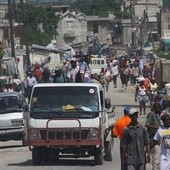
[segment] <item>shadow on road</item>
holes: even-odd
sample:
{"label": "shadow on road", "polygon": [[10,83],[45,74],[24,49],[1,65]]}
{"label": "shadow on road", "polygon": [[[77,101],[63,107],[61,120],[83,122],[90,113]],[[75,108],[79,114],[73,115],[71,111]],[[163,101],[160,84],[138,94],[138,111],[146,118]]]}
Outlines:
{"label": "shadow on road", "polygon": [[[91,166],[95,166],[94,161],[89,159],[84,160],[86,159],[58,159],[60,160],[52,159],[48,160],[50,159],[43,161],[41,165],[42,166],[55,166],[53,165],[58,166],[56,165],[61,166],[88,166],[86,167]],[[32,164],[32,160],[27,160],[27,161],[19,163],[16,163],[8,164],[8,166],[33,166]]]}
{"label": "shadow on road", "polygon": [[24,147],[21,145],[6,145],[4,146],[0,146],[0,150],[3,149],[18,148]]}

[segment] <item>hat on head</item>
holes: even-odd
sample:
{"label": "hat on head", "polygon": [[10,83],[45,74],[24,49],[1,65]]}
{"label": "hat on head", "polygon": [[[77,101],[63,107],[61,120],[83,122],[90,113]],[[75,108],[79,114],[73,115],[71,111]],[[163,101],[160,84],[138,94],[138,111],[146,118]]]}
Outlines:
{"label": "hat on head", "polygon": [[137,82],[141,82],[146,80],[145,79],[144,77],[140,77],[136,79],[139,81]]}
{"label": "hat on head", "polygon": [[130,113],[129,112],[129,111],[131,108],[131,107],[127,105],[127,106],[124,107],[124,112]]}
{"label": "hat on head", "polygon": [[133,115],[134,113],[138,113],[138,111],[136,109],[132,108],[129,110],[129,115]]}
{"label": "hat on head", "polygon": [[73,57],[69,60],[72,61],[76,61],[76,59],[77,58]]}
{"label": "hat on head", "polygon": [[115,64],[117,63],[117,60],[113,60],[112,63]]}

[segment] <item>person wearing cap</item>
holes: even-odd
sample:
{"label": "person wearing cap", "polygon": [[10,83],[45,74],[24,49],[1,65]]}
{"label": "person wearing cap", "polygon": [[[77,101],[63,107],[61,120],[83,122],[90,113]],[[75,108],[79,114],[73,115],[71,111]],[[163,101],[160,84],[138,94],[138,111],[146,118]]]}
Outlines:
{"label": "person wearing cap", "polygon": [[151,148],[160,143],[160,149],[161,149],[159,165],[159,170],[169,170],[170,168],[170,108],[166,108],[162,113],[161,115],[161,119],[163,123],[163,126],[159,126],[159,128],[156,133],[153,139],[154,139],[152,145],[151,143]]}
{"label": "person wearing cap", "polygon": [[[121,141],[123,133],[124,130],[131,121],[130,116],[129,118],[129,114],[130,106],[125,106],[124,111],[124,116],[118,120],[114,126],[113,131],[113,135],[112,133],[113,137],[117,138],[118,136]],[[125,168],[123,164],[121,164],[121,170],[125,170]]]}
{"label": "person wearing cap", "polygon": [[147,91],[144,85],[144,81],[145,79],[144,77],[140,77],[138,80],[139,84],[136,88],[135,97],[135,101],[136,103],[138,98],[139,103],[139,107],[140,113],[142,116],[142,110],[144,115],[146,114],[146,103],[148,100]]}
{"label": "person wearing cap", "polygon": [[145,127],[138,122],[138,112],[136,109],[132,108],[129,111],[129,116],[131,120],[131,122],[124,130],[121,142],[121,160],[125,167],[126,165],[127,170],[145,170],[146,168],[146,163],[149,162],[150,162],[150,143],[149,136]]}
{"label": "person wearing cap", "polygon": [[[145,124],[145,127],[147,127],[148,135],[149,133],[150,142],[152,143],[154,135],[155,135],[160,125],[160,118],[161,110],[161,106],[159,102],[155,102],[152,107],[150,112],[148,113]],[[150,153],[151,151],[152,161],[152,169],[155,170],[159,170],[159,163],[160,151],[160,147],[159,145],[155,145],[151,150]]]}

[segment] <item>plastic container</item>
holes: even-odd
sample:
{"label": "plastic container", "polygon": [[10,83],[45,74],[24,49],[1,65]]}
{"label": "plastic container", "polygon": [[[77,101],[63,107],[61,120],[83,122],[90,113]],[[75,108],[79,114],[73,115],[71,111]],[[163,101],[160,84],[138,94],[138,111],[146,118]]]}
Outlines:
{"label": "plastic container", "polygon": [[170,95],[170,83],[166,83],[168,84],[165,84],[166,93],[169,97]]}

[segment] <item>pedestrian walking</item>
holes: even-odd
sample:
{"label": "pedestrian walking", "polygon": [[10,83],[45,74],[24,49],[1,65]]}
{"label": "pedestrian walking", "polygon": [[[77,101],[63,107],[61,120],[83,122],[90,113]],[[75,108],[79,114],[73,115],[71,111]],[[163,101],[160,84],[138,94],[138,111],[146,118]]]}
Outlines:
{"label": "pedestrian walking", "polygon": [[[119,137],[120,141],[121,141],[123,134],[124,129],[128,126],[131,121],[130,116],[129,118],[129,114],[130,106],[125,106],[124,111],[124,116],[118,120],[114,126],[113,131],[113,137]],[[126,170],[123,163],[122,165],[121,163],[121,170]]]}
{"label": "pedestrian walking", "polygon": [[26,78],[27,84],[26,90],[28,97],[28,102],[29,104],[31,92],[34,85],[37,84],[36,78],[33,76],[33,72],[30,72],[28,77]]}
{"label": "pedestrian walking", "polygon": [[140,115],[142,115],[142,112],[145,116],[146,112],[146,103],[148,100],[147,91],[144,85],[144,80],[146,80],[142,77],[141,77],[138,79],[139,85],[136,87],[135,98],[136,103],[138,98],[139,104]]}
{"label": "pedestrian walking", "polygon": [[[153,138],[157,131],[160,125],[160,121],[161,107],[160,103],[156,102],[155,102],[152,107],[151,110],[152,111],[148,113],[145,124],[146,128],[147,126],[148,135],[149,133],[150,143],[154,142],[153,141]],[[152,160],[152,170],[159,170],[159,163],[160,151],[160,147],[159,145],[155,145],[150,151],[151,152]]]}
{"label": "pedestrian walking", "polygon": [[108,67],[106,70],[105,78],[106,76],[106,91],[108,92],[110,82],[112,81],[112,77],[109,69]]}
{"label": "pedestrian walking", "polygon": [[137,64],[137,62],[135,62],[132,68],[133,80],[133,82],[134,86],[137,82],[136,78],[137,79],[138,76],[139,78],[139,68]]}
{"label": "pedestrian walking", "polygon": [[150,105],[152,106],[154,102],[154,99],[157,94],[158,90],[158,86],[156,82],[155,81],[155,77],[152,77],[150,81],[149,86],[148,92],[150,93],[148,93],[149,97]]}
{"label": "pedestrian walking", "polygon": [[21,80],[19,79],[17,74],[15,74],[13,78],[13,90],[17,92],[20,92],[21,88]]}
{"label": "pedestrian walking", "polygon": [[149,136],[145,127],[141,125],[138,121],[138,112],[136,109],[132,108],[129,111],[129,115],[131,119],[131,122],[124,130],[121,142],[121,160],[124,165],[127,169],[128,170],[146,170],[146,163],[149,162],[150,162],[150,143]]}
{"label": "pedestrian walking", "polygon": [[111,75],[113,80],[114,88],[118,87],[117,86],[117,77],[119,73],[119,67],[117,61],[118,60],[113,60],[112,63],[113,64],[111,68]]}
{"label": "pedestrian walking", "polygon": [[161,154],[160,155],[159,170],[170,170],[170,108],[168,108],[164,110],[161,115],[161,119],[163,122],[163,126],[160,126],[156,133],[154,137],[153,144],[152,142],[151,148],[160,143]]}

